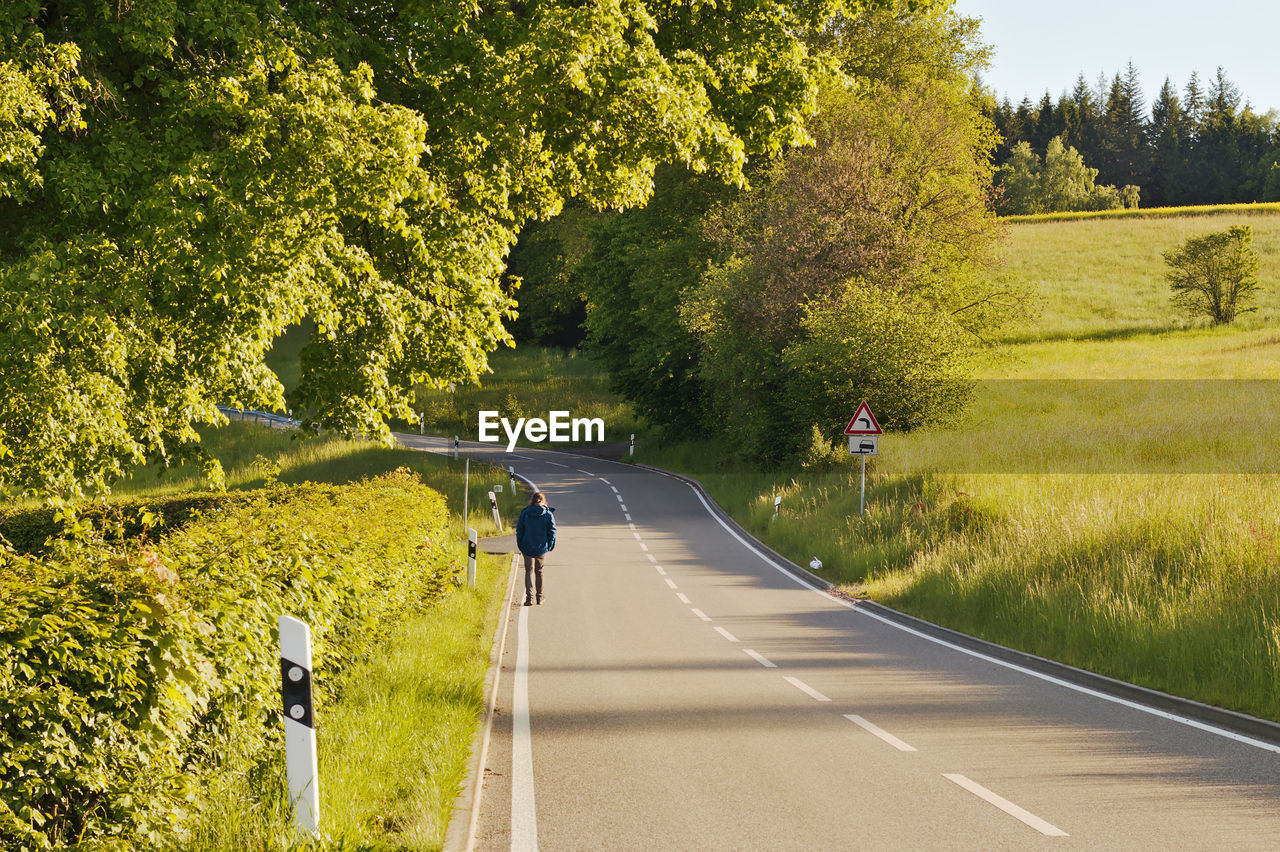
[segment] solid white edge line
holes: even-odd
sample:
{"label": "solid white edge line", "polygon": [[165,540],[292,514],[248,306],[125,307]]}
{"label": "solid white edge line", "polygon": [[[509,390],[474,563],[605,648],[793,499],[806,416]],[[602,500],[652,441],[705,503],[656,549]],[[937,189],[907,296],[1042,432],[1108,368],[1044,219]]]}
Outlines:
{"label": "solid white edge line", "polygon": [[784,676],[785,680],[795,687],[808,695],[815,700],[822,702],[829,702],[831,699],[815,689],[809,686],[797,678],[789,676]]}
{"label": "solid white edge line", "polygon": [[737,643],[740,641],[728,631],[719,626],[715,626],[713,629],[723,636],[726,640],[732,643]]}
{"label": "solid white edge line", "polygon": [[686,595],[682,593],[677,593],[677,597],[682,603],[686,605],[690,605],[691,603],[690,599]]}
{"label": "solid white edge line", "polygon": [[597,478],[602,482],[608,485],[611,484],[610,481],[601,476],[600,477],[597,473]]}
{"label": "solid white edge line", "polygon": [[942,773],[944,777],[1043,834],[1047,836],[1062,837],[1070,836],[1067,833],[961,774],[955,773]]}
{"label": "solid white edge line", "polygon": [[1280,753],[1280,746],[1231,731],[1086,687],[967,648],[928,634],[861,608],[814,585],[779,564],[746,540],[713,511],[701,493],[690,483],[678,480],[690,488],[711,516],[734,538],[764,562],[801,586],[814,592],[831,601],[860,615],[941,646],[1041,680],[1058,686],[1235,741],[1274,753]]}
{"label": "solid white edge line", "polygon": [[517,652],[513,686],[513,707],[512,775],[511,846],[512,852],[537,852],[537,832],[528,690],[529,644],[528,619],[529,608],[521,607],[518,618]]}
{"label": "solid white edge line", "polygon": [[691,612],[704,621],[711,621],[711,618],[699,609],[697,608],[691,608]]}
{"label": "solid white edge line", "polygon": [[777,665],[767,659],[753,650],[745,647],[742,651],[761,665],[768,668],[777,668]]}
{"label": "solid white edge line", "polygon": [[675,590],[679,587],[677,585],[671,578],[666,578],[665,582],[671,590]]}
{"label": "solid white edge line", "polygon": [[865,730],[897,749],[904,752],[913,752],[917,749],[860,716],[855,714],[845,714],[845,718],[853,722]]}
{"label": "solid white edge line", "polygon": [[[474,791],[468,822],[467,834],[463,848],[465,852],[474,852],[483,792],[483,774],[487,765],[488,753],[498,691],[500,687],[502,665],[509,628],[510,618],[502,618],[500,624],[495,630],[492,659],[497,662],[493,667],[480,746],[473,768],[476,777],[472,780]],[[513,600],[518,561],[513,553],[509,571],[508,586],[504,599],[504,612],[509,614]]]}

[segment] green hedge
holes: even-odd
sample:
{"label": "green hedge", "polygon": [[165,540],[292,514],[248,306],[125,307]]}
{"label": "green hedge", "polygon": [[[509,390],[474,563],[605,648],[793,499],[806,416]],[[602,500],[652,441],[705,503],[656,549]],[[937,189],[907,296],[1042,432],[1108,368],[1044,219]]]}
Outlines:
{"label": "green hedge", "polygon": [[[193,519],[212,511],[218,511],[244,502],[250,498],[242,492],[217,493],[198,492],[154,499],[135,498],[91,503],[76,507],[74,523],[90,523],[100,530],[104,539],[115,543],[145,535],[165,535],[184,526]],[[60,510],[49,507],[30,507],[0,512],[0,536],[19,553],[40,554],[47,552],[52,539],[64,536],[68,522]]]}
{"label": "green hedge", "polygon": [[281,745],[277,621],[282,612],[309,622],[313,636],[317,701],[322,711],[351,662],[368,656],[392,620],[433,600],[458,573],[454,548],[446,547],[448,517],[444,499],[405,470],[352,485],[275,486],[191,520],[159,542],[110,542],[98,533],[58,540],[41,556],[0,553],[0,849],[43,849],[78,843],[119,849],[181,845],[184,826],[200,806],[198,793],[212,773],[252,766]]}

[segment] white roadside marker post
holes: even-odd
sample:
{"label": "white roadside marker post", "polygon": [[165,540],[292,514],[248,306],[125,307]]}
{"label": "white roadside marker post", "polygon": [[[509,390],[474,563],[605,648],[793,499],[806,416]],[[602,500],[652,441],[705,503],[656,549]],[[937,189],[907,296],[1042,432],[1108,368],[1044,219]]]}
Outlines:
{"label": "white roadside marker post", "polygon": [[419,422],[419,431],[420,435],[425,435],[425,412],[419,412],[420,421]]}
{"label": "white roadside marker post", "polygon": [[467,584],[469,588],[475,588],[476,584],[476,570],[477,548],[478,543],[477,532],[473,527],[468,530],[468,553],[467,576]]}
{"label": "white roadside marker post", "polygon": [[513,495],[517,494],[516,489],[517,484],[513,466],[509,466],[509,475],[511,491]]}
{"label": "white roadside marker post", "polygon": [[293,808],[295,825],[302,834],[314,837],[319,835],[318,767],[311,682],[312,663],[310,633],[307,623],[286,615],[280,615],[279,627],[287,775],[290,804]]}
{"label": "white roadside marker post", "polygon": [[453,441],[453,458],[458,458],[459,452],[459,440],[457,435],[455,435]]}
{"label": "white roadside marker post", "polygon": [[489,491],[488,495],[495,525],[500,533],[503,529],[496,498],[494,491]]}
{"label": "white roadside marker post", "polygon": [[469,458],[465,460],[464,469],[464,504],[463,519],[464,529],[467,528],[469,521]]}
{"label": "white roadside marker post", "polygon": [[634,457],[635,441],[635,434],[631,433],[630,439],[629,450],[629,457]]}
{"label": "white roadside marker post", "polygon": [[782,499],[780,495],[775,497],[774,504],[774,512],[772,518],[775,521],[778,517],[780,512],[780,508]]}

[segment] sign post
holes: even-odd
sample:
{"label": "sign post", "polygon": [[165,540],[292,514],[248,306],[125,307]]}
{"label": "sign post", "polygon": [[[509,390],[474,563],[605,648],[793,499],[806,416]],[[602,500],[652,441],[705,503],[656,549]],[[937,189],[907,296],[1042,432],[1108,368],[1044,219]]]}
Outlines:
{"label": "sign post", "polygon": [[318,768],[311,681],[312,664],[310,632],[307,624],[286,614],[279,617],[279,632],[287,775],[289,801],[294,811],[294,822],[299,831],[308,836],[318,836],[319,811]]}
{"label": "sign post", "polygon": [[883,431],[871,411],[866,401],[862,401],[843,432],[849,437],[849,453],[860,457],[861,468],[860,481],[860,517],[865,511],[865,468],[867,455],[878,455],[878,439]]}

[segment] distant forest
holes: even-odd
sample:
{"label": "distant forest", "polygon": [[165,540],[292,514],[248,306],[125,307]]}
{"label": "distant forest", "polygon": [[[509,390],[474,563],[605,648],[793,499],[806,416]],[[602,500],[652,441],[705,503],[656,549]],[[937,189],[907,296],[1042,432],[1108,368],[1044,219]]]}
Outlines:
{"label": "distant forest", "polygon": [[1091,86],[1081,73],[1073,89],[1054,100],[1047,91],[1036,105],[1027,97],[1015,106],[1008,100],[988,99],[986,110],[1003,139],[995,154],[997,165],[1006,163],[1019,142],[1026,142],[1042,157],[1051,141],[1058,137],[1081,154],[1086,165],[1098,170],[1097,184],[1140,187],[1142,207],[1265,201],[1280,201],[1280,121],[1273,110],[1259,115],[1220,68],[1206,86],[1195,72],[1180,92],[1167,77],[1149,110],[1136,68],[1130,62],[1125,72]]}

